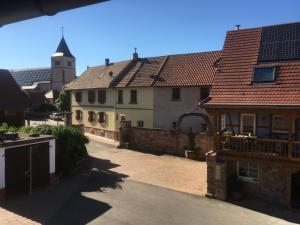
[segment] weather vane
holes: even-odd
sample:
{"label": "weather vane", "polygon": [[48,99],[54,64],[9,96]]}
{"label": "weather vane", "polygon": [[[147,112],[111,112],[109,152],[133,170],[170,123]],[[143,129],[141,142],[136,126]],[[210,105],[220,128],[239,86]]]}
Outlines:
{"label": "weather vane", "polygon": [[64,26],[61,27],[62,37],[64,37]]}

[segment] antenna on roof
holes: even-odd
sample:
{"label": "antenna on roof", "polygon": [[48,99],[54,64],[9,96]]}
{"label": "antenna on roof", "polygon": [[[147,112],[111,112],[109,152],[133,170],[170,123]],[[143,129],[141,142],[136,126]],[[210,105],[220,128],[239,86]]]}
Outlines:
{"label": "antenna on roof", "polygon": [[242,25],[235,25],[235,30],[240,30],[240,26]]}

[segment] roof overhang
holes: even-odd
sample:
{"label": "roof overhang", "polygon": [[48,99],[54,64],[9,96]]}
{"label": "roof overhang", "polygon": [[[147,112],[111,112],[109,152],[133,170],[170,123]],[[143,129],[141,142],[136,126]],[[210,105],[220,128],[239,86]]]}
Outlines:
{"label": "roof overhang", "polygon": [[298,104],[283,105],[277,104],[279,105],[274,104],[262,105],[264,104],[259,105],[237,104],[205,104],[204,103],[203,108],[210,109],[288,109],[286,110],[300,109],[300,105]]}
{"label": "roof overhang", "polygon": [[39,82],[34,82],[33,85],[29,86],[21,86],[21,89],[25,90],[29,90],[36,89],[37,88],[39,84],[50,84],[50,81],[37,81]]}
{"label": "roof overhang", "polygon": [[0,26],[24,20],[46,15],[48,16],[52,16],[59,12],[76,8],[102,2],[108,1],[110,0],[11,0],[9,1],[1,1],[0,6]]}

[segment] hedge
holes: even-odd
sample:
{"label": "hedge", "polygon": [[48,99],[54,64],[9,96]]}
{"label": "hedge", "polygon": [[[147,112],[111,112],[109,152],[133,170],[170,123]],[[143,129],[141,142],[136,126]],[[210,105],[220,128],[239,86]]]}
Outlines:
{"label": "hedge", "polygon": [[78,130],[74,128],[68,127],[61,125],[54,126],[46,125],[41,125],[34,127],[23,127],[19,128],[6,126],[8,125],[3,123],[0,127],[0,132],[4,132],[11,131],[25,133],[29,134],[31,133],[35,133],[47,135],[53,135],[56,140],[56,174],[65,176],[72,173],[75,168],[77,163],[83,158],[87,156],[87,152],[86,145],[89,141],[87,137]]}

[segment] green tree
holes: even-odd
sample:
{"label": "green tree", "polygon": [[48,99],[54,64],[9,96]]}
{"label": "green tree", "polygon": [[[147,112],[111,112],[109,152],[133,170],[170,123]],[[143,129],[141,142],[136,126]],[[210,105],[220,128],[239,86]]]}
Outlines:
{"label": "green tree", "polygon": [[59,112],[60,111],[66,111],[70,112],[71,109],[70,104],[70,92],[66,90],[66,86],[64,86],[61,91],[58,98],[55,102],[56,106]]}

